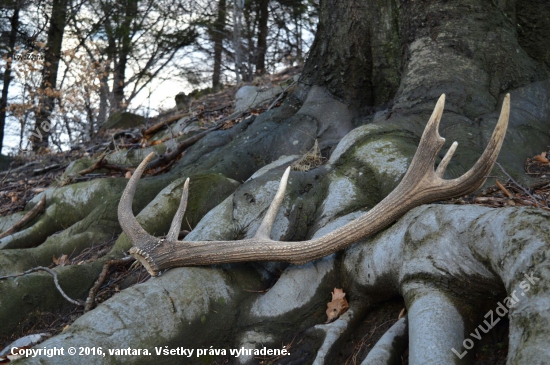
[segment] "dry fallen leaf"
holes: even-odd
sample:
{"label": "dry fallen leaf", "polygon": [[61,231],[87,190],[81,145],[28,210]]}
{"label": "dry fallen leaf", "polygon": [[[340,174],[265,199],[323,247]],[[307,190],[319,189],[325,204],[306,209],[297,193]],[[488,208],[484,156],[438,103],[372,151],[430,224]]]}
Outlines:
{"label": "dry fallen leaf", "polygon": [[533,159],[539,162],[547,163],[550,162],[546,157],[542,156],[542,154],[540,155],[534,156],[534,158]]}
{"label": "dry fallen leaf", "polygon": [[326,312],[327,316],[327,321],[324,323],[330,323],[337,319],[341,315],[347,311],[349,307],[347,300],[345,298],[346,293],[343,292],[343,289],[334,288],[334,290],[332,293],[332,301],[327,304],[327,308]]}
{"label": "dry fallen leaf", "polygon": [[406,308],[403,308],[400,312],[398,316],[398,319],[400,319],[405,316],[407,311]]}
{"label": "dry fallen leaf", "polygon": [[128,180],[132,175],[132,172],[131,171],[127,171],[125,175],[125,176]]}
{"label": "dry fallen leaf", "polygon": [[58,266],[64,266],[69,264],[69,262],[68,255],[65,254],[57,258],[54,256],[53,255],[52,261]]}

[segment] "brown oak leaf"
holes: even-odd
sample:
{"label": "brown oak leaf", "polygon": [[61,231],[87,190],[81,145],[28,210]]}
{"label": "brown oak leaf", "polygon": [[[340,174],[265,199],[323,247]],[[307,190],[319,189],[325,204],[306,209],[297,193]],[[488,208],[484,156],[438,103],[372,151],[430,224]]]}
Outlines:
{"label": "brown oak leaf", "polygon": [[63,266],[68,265],[70,260],[68,259],[68,255],[65,254],[57,258],[54,256],[53,256],[52,260],[55,265],[58,266]]}
{"label": "brown oak leaf", "polygon": [[334,290],[332,293],[332,301],[327,304],[327,308],[326,312],[327,316],[327,321],[324,323],[330,323],[337,319],[341,315],[347,311],[349,307],[347,300],[345,298],[346,293],[343,292],[343,289],[334,288]]}

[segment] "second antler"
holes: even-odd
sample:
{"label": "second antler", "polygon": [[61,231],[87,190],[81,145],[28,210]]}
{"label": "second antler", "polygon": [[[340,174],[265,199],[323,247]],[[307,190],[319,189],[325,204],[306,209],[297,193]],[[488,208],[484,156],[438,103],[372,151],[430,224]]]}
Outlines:
{"label": "second antler", "polygon": [[122,195],[118,209],[119,224],[135,246],[130,249],[130,254],[140,261],[152,276],[156,276],[161,270],[173,267],[205,265],[251,261],[284,261],[296,264],[304,263],[331,254],[383,229],[413,208],[420,205],[461,196],[471,193],[483,185],[492,168],[501,148],[507,128],[510,109],[510,97],[508,93],[504,99],[499,119],[488,145],[480,158],[470,170],[458,178],[447,180],[442,179],[445,170],[457,146],[455,141],[434,171],[435,158],[446,140],[438,134],[438,128],[444,106],[445,98],[444,93],[438,101],[421,139],[419,146],[405,175],[397,187],[377,205],[362,216],[326,235],[312,240],[293,242],[279,242],[270,239],[271,229],[280,206],[283,200],[290,169],[285,170],[278,191],[254,237],[237,241],[176,241],[187,203],[189,178],[185,182],[181,201],[166,239],[159,239],[147,233],[137,221],[132,211],[132,202],[138,181],[153,154],[148,155],[135,171]]}

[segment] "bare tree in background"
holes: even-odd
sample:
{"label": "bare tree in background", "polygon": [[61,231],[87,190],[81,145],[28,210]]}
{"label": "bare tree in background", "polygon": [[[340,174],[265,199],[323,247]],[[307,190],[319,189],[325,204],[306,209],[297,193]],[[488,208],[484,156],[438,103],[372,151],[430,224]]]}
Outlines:
{"label": "bare tree in background", "polygon": [[55,106],[55,102],[58,97],[56,90],[59,62],[61,55],[63,38],[66,22],[68,0],[53,0],[52,2],[49,28],[48,32],[42,73],[42,81],[40,89],[40,100],[38,110],[36,111],[35,128],[35,133],[29,138],[32,144],[32,150],[36,152],[47,148],[52,125],[48,118]]}
{"label": "bare tree in background", "polygon": [[214,63],[212,79],[212,85],[214,88],[219,87],[221,74],[222,61],[223,41],[225,37],[226,15],[226,0],[219,0],[218,5],[217,12],[217,16],[213,28],[212,33],[212,37],[214,44]]}
{"label": "bare tree in background", "polygon": [[3,76],[3,87],[0,102],[0,152],[1,152],[3,144],[5,124],[6,120],[8,94],[9,88],[12,78],[11,72],[12,70],[11,64],[13,60],[15,46],[16,44],[18,28],[19,28],[20,4],[19,0],[7,5],[12,8],[12,14],[9,18],[10,30],[8,34],[8,41],[7,45],[8,49],[8,56],[6,60],[6,65]]}
{"label": "bare tree in background", "polygon": [[233,13],[233,44],[234,50],[235,72],[236,82],[238,85],[241,81],[242,63],[241,37],[241,26],[242,12],[244,4],[244,0],[234,0]]}

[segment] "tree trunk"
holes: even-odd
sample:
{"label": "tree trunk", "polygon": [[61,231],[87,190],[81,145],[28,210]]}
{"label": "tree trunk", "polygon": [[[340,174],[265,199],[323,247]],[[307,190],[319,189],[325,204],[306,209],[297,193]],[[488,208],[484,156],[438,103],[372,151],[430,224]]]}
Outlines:
{"label": "tree trunk", "polygon": [[212,36],[214,43],[214,63],[212,81],[212,85],[214,89],[220,86],[220,82],[222,61],[223,41],[225,37],[226,9],[226,0],[219,0],[218,4],[218,8],[217,17],[215,22]]}
{"label": "tree trunk", "polygon": [[[328,0],[321,3],[318,31],[304,70],[304,79],[310,83],[326,86],[333,95],[356,107],[368,107],[379,106],[390,102],[402,109],[436,100],[443,91],[448,93],[448,103],[457,107],[463,106],[466,100],[472,105],[464,111],[472,119],[493,107],[499,94],[506,90],[547,78],[547,69],[536,62],[522,49],[521,38],[517,37],[516,6],[515,1],[497,3],[474,0],[457,2],[435,1],[396,2],[388,0],[369,2],[358,0],[336,1]],[[518,9],[529,8],[534,10],[534,6],[517,3]],[[459,78],[456,70],[461,70]]]}
{"label": "tree trunk", "polygon": [[296,50],[296,59],[299,64],[303,63],[303,47],[302,24],[302,14],[296,11],[294,16],[295,28]]}
{"label": "tree trunk", "polygon": [[233,36],[234,56],[235,68],[236,84],[239,84],[241,82],[242,70],[242,66],[241,29],[242,7],[241,5],[245,2],[241,0],[234,0],[233,13]]}
{"label": "tree trunk", "polygon": [[131,44],[132,23],[135,19],[137,12],[138,0],[127,0],[125,4],[125,13],[122,24],[116,27],[117,37],[121,44],[117,47],[115,47],[117,57],[114,58],[113,81],[113,105],[111,105],[112,112],[121,111],[126,108],[124,91],[126,84],[126,69],[129,55],[132,51]]}
{"label": "tree trunk", "polygon": [[257,75],[261,75],[265,73],[266,69],[265,60],[267,47],[268,21],[269,16],[268,9],[269,0],[260,0],[259,3],[258,37],[256,50],[257,54],[256,68],[255,72]]}
{"label": "tree trunk", "polygon": [[67,0],[53,0],[51,17],[46,46],[42,76],[40,102],[36,113],[35,128],[34,132],[30,138],[33,151],[37,152],[48,147],[50,132],[53,123],[48,119],[55,106],[55,102],[58,97],[55,90],[56,86],[64,32],[66,22]]}
{"label": "tree trunk", "polygon": [[[105,74],[100,77],[99,100],[99,107],[97,119],[97,126],[100,127],[106,122],[107,118],[108,101],[109,89],[108,82],[108,78]],[[108,66],[105,71],[106,73],[110,71]]]}
{"label": "tree trunk", "polygon": [[[3,143],[4,133],[7,110],[8,93],[11,80],[11,62],[6,60],[6,67],[3,76],[3,87],[0,102],[0,152],[1,154]],[[17,34],[19,26],[19,13],[20,9],[18,0],[14,4],[13,14],[10,18],[10,23],[11,29],[9,35],[8,41],[9,53],[13,61],[14,51],[17,38]]]}

